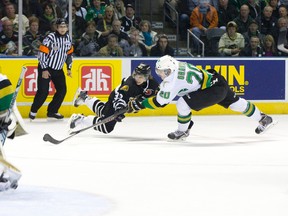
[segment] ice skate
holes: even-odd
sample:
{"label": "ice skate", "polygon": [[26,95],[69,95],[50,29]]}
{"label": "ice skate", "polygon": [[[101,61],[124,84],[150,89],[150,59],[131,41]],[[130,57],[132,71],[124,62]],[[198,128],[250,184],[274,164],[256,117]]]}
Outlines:
{"label": "ice skate", "polygon": [[261,134],[267,131],[270,127],[274,125],[274,123],[272,117],[269,116],[265,114],[261,114],[262,117],[260,121],[259,120],[259,125],[255,130],[255,131],[257,134]]}
{"label": "ice skate", "polygon": [[53,118],[59,120],[64,118],[64,116],[62,114],[58,113],[47,113],[47,117],[49,118]]}
{"label": "ice skate", "polygon": [[174,132],[172,132],[168,134],[168,138],[172,140],[185,140],[189,135],[190,130],[189,129],[185,131],[178,131],[178,130]]}
{"label": "ice skate", "polygon": [[81,124],[82,120],[86,117],[84,115],[78,114],[73,114],[68,121],[69,133],[71,133],[80,129],[81,129]]}
{"label": "ice skate", "polygon": [[194,124],[195,123],[191,120],[189,124],[188,129],[185,131],[181,131],[177,130],[174,132],[172,132],[168,134],[168,138],[172,140],[184,140],[189,136],[190,132],[190,130]]}
{"label": "ice skate", "polygon": [[85,100],[86,99],[88,98],[87,91],[83,91],[83,90],[79,88],[76,93],[74,97],[73,104],[74,107],[77,107],[83,104],[84,104]]}

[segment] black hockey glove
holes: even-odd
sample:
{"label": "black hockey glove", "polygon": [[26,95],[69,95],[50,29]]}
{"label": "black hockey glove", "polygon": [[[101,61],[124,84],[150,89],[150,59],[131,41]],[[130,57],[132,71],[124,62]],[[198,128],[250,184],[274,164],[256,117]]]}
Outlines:
{"label": "black hockey glove", "polygon": [[128,109],[127,113],[136,113],[140,111],[141,109],[145,109],[144,108],[141,103],[141,102],[134,98],[131,98],[128,103]]}

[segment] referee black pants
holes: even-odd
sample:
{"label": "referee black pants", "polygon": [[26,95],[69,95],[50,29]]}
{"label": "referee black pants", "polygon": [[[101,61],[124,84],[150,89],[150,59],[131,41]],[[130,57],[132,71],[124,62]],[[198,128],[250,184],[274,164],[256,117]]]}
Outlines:
{"label": "referee black pants", "polygon": [[43,79],[42,74],[43,70],[41,69],[39,65],[38,66],[38,70],[37,87],[37,91],[31,108],[31,112],[36,113],[46,100],[49,93],[49,87],[50,81],[52,81],[55,87],[56,91],[51,102],[50,102],[48,106],[47,113],[57,113],[63,101],[67,91],[65,74],[64,73],[63,69],[61,70],[54,70],[49,68],[48,70],[51,76],[47,79]]}

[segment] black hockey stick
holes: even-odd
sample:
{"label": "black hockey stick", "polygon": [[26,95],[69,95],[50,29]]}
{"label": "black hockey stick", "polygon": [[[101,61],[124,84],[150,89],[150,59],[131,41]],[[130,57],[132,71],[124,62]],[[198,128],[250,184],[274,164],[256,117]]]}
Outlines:
{"label": "black hockey stick", "polygon": [[94,124],[88,127],[81,129],[77,131],[72,132],[70,135],[65,138],[61,140],[57,140],[51,136],[51,135],[47,133],[43,136],[43,139],[46,143],[47,141],[49,142],[56,145],[61,143],[66,140],[71,138],[79,133],[80,133],[94,127],[107,123],[116,119],[118,116],[123,114],[127,112],[128,108],[125,108],[116,112],[112,115],[107,117],[101,121]]}

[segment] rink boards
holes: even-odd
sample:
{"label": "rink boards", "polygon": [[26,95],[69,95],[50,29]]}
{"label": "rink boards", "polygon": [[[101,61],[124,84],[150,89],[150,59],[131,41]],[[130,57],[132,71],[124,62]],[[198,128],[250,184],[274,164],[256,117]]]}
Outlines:
{"label": "rink boards", "polygon": [[[200,68],[205,69],[213,68],[224,76],[232,90],[238,95],[255,103],[264,112],[276,114],[288,114],[287,94],[287,61],[283,58],[184,58],[179,58],[177,60],[186,61],[195,65]],[[155,64],[158,58],[102,58],[74,58],[72,72],[72,78],[66,77],[68,90],[62,106],[59,111],[67,117],[74,113],[79,113],[90,114],[91,112],[85,106],[77,108],[72,107],[72,101],[75,93],[78,87],[87,90],[91,96],[96,96],[100,99],[106,101],[111,91],[120,83],[122,78],[130,75],[135,67],[142,62],[151,65],[153,76],[160,81],[155,72]],[[14,58],[0,58],[0,72],[7,75],[13,84],[16,85],[22,66],[27,66],[27,71],[17,99],[18,108],[23,117],[27,117],[37,89],[37,66],[38,62],[36,58]],[[175,104],[173,103],[164,108],[156,110],[143,110],[138,115],[175,115],[176,111]],[[217,105],[197,112],[193,112],[193,114],[236,114]],[[55,92],[53,84],[51,84],[48,98],[43,106],[39,111],[37,117],[46,117],[47,105]]]}

